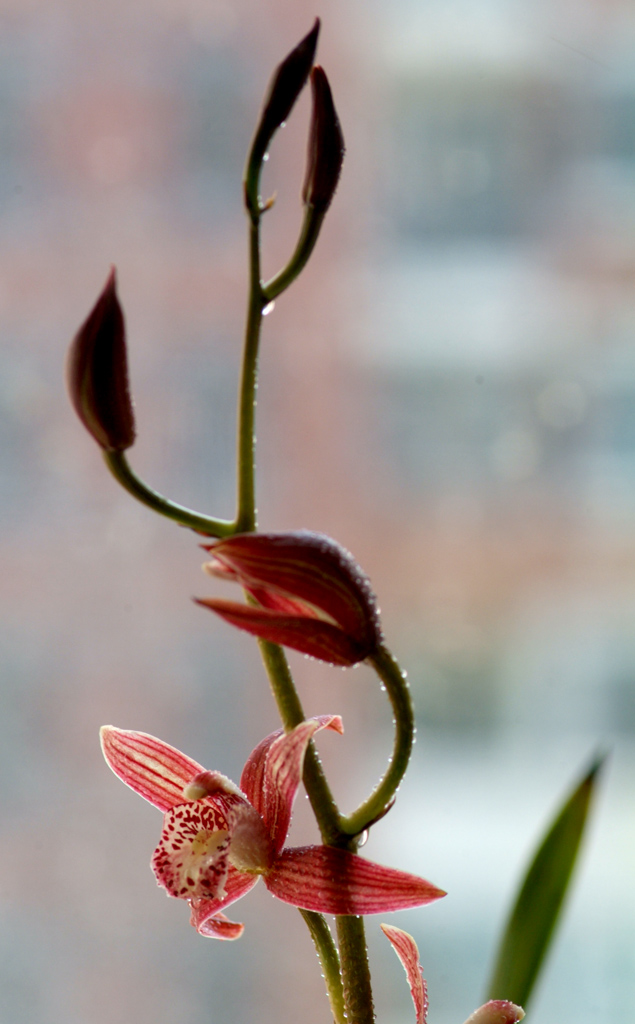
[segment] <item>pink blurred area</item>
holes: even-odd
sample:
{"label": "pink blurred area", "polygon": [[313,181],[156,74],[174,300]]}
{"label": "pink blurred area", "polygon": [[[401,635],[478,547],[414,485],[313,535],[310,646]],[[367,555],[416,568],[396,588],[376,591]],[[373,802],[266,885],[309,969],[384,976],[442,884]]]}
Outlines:
{"label": "pink blurred area", "polygon": [[[635,709],[635,20],[627,3],[550,4],[331,2],[317,12],[305,3],[179,0],[0,2],[0,459],[1,642],[0,1021],[57,1024],[239,1022],[330,1019],[317,962],[300,916],[258,889],[235,910],[248,927],[239,943],[205,942],[188,926],[186,908],[157,890],[148,867],[161,820],[110,775],[98,750],[102,723],[152,732],[235,780],[248,753],[278,721],[254,644],[190,603],[216,586],[201,574],[197,537],[137,506],[107,475],[98,450],[75,419],[63,389],[64,350],[116,263],[128,328],[138,439],[129,460],[148,483],[182,503],[221,517],[233,515],[235,408],[246,285],[246,233],[240,193],[244,158],[270,71],[321,14],[324,23],[318,56],[331,81],[348,148],[342,181],[310,266],[265,320],[258,408],[260,526],[268,530],[306,527],[327,532],[351,549],[375,583],[389,642],[411,676],[419,723],[418,751],[394,812],[374,829],[367,849],[372,858],[425,876],[451,893],[440,905],[393,918],[417,937],[437,1024],[459,1022],[481,1003],[495,938],[519,871],[551,810],[599,743],[613,748],[612,760],[570,911],[531,1019],[562,1024],[612,1022],[635,997],[632,852]],[[391,751],[390,714],[369,670],[336,671],[292,657],[307,713],[342,713],[347,734],[318,741],[346,810],[370,790]],[[275,273],[291,250],[297,233],[309,107],[304,96],[272,147],[264,188],[277,199],[264,224],[265,271]],[[407,987],[375,920],[369,928],[380,1020],[410,1021]],[[297,842],[315,839],[304,805],[295,826]]]}

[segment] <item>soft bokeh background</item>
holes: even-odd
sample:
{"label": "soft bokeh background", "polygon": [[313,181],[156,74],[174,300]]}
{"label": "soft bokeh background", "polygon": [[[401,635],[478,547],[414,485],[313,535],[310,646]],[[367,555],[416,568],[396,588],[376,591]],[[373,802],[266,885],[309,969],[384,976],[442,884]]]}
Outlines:
{"label": "soft bokeh background", "polygon": [[[160,816],[113,779],[100,758],[96,729],[104,722],[153,732],[236,779],[248,751],[278,722],[253,643],[190,604],[190,595],[211,593],[194,536],[154,517],[117,488],[69,408],[61,379],[65,347],[116,262],[128,324],[139,433],[130,461],[151,484],[179,501],[222,516],[233,512],[234,408],[246,278],[240,180],[246,148],[271,69],[321,13],[324,23],[319,55],[331,78],[349,148],[343,179],[312,264],[265,324],[259,410],[261,527],[323,529],[354,550],[379,592],[387,635],[412,679],[419,721],[417,755],[393,813],[374,829],[366,850],[377,860],[421,873],[449,890],[444,902],[392,918],[417,937],[430,988],[431,1024],[459,1024],[481,1001],[495,941],[522,865],[550,814],[598,747],[612,752],[572,900],[530,1017],[537,1024],[597,1024],[617,1020],[635,1003],[635,344],[635,15],[627,1],[325,0],[319,10],[298,0],[0,0],[1,647],[0,1020],[3,1024],[241,1024],[329,1020],[316,961],[300,917],[258,889],[234,910],[247,929],[239,944],[204,941],[188,926],[186,907],[157,891],[147,865],[159,832]],[[292,658],[308,712],[342,712],[347,735],[319,740],[345,809],[366,794],[384,765],[391,745],[390,714],[369,671],[343,672]],[[272,149],[265,185],[279,197],[266,222],[266,267],[273,273],[291,250],[298,224],[308,108],[305,97]],[[372,918],[368,928],[380,1020],[406,1024],[413,1018],[402,970]],[[308,842],[316,835],[303,806],[293,835]]]}

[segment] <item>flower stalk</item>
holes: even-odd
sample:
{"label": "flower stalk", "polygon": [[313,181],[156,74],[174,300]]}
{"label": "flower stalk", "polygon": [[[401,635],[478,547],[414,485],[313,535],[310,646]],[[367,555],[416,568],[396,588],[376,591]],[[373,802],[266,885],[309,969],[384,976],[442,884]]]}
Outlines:
{"label": "flower stalk", "polygon": [[[350,554],[329,538],[304,531],[281,534],[257,534],[255,409],[262,324],[267,307],[300,275],[312,253],[339,180],[345,145],[328,80],[322,68],[313,66],[320,25],[317,19],[312,29],[277,68],[271,81],[246,162],[243,183],[248,226],[249,286],[238,403],[236,515],[231,521],[200,514],[157,493],[136,475],[124,455],[136,436],[129,388],[124,318],[116,293],[114,272],[71,347],[68,376],[72,401],[85,426],[100,446],[110,472],[131,495],[154,511],[217,542],[208,546],[211,574],[242,584],[246,604],[211,597],[198,600],[229,622],[258,636],[261,654],[284,729],[265,738],[248,758],[238,786],[217,771],[208,771],[165,742],[147,734],[103,727],[102,744],[107,762],[120,779],[164,813],[164,827],[151,864],[159,883],[169,894],[190,904],[191,922],[201,935],[225,940],[239,938],[244,926],[225,917],[224,909],[243,896],[262,878],[272,895],[300,909],[318,953],[335,1024],[374,1024],[374,1011],[363,915],[424,905],[445,893],[424,879],[369,862],[357,853],[360,835],[390,810],[409,760],[414,737],[413,709],[405,676],[385,644],[370,583]],[[368,798],[347,817],[339,811],[313,742],[313,735],[321,729],[342,730],[338,716],[307,719],[282,646],[343,667],[366,661],[375,671],[387,692],[395,722],[394,748],[386,772]],[[302,201],[305,213],[297,242],[286,265],[265,284],[261,276],[261,218],[274,202],[260,199],[261,173],[272,138],[285,121],[310,77],[312,110]],[[321,845],[287,849],[285,845],[293,802],[302,779],[321,835]],[[336,916],[337,946],[325,920],[324,913]]]}
{"label": "flower stalk", "polygon": [[314,942],[322,971],[335,1024],[348,1024],[346,1013],[339,954],[332,935],[323,915],[313,912],[300,909],[300,912],[308,928]]}

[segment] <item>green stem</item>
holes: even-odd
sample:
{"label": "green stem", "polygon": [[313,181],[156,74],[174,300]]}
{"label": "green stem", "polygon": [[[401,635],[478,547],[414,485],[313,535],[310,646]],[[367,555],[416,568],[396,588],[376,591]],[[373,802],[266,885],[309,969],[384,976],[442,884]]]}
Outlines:
{"label": "green stem", "polygon": [[[344,836],[339,825],[340,816],[315,747],[312,742],[306,751],[303,780],[324,843],[331,845],[341,845]],[[278,645],[260,640],[259,645],[275,701],[285,729],[289,731],[305,720],[306,717],[289,668],[285,653]]]}
{"label": "green stem", "polygon": [[330,930],[323,916],[315,912],[300,909],[300,913],[304,919],[315,945],[320,963],[335,1024],[349,1024],[345,1008],[339,955]]}
{"label": "green stem", "polygon": [[[259,194],[260,173],[264,156],[262,141],[257,134],[250,152],[244,177],[245,203],[250,222],[250,286],[239,407],[238,434],[238,505],[236,523],[236,532],[254,531],[257,526],[255,495],[255,403],[260,332],[264,307],[296,278],[308,259],[317,238],[322,218],[305,216],[300,238],[289,264],[263,288],[260,276],[260,220],[263,209]],[[322,962],[330,1001],[338,1024],[371,1024],[374,1015],[363,919],[347,917],[337,919],[343,986],[340,980],[340,969],[332,938],[317,921],[320,915],[312,914],[308,923]],[[351,848],[357,845],[340,827],[340,815],[323,772],[315,747],[311,742],[306,754],[303,779],[324,843]],[[306,719],[295,687],[284,652],[279,646],[260,641],[260,649],[284,727],[288,731]]]}
{"label": "green stem", "polygon": [[262,291],[260,276],[260,222],[258,217],[250,221],[250,286],[240,389],[238,421],[238,487],[236,532],[250,532],[257,528],[257,513],[255,499],[255,410],[259,344],[263,310],[267,303]]}
{"label": "green stem", "polygon": [[105,451],[103,453],[107,467],[120,484],[134,497],[154,511],[198,532],[215,537],[227,537],[236,532],[236,526],[233,522],[215,519],[201,514],[175,503],[156,492],[147,485],[134,473],[123,452]]}
{"label": "green stem", "polygon": [[336,918],[338,941],[342,970],[342,978],[346,1011],[346,1024],[374,1024],[375,1018],[365,935],[364,917],[342,916]]}
{"label": "green stem", "polygon": [[[346,1024],[370,1024],[374,1019],[373,1003],[363,918],[345,916],[336,918],[343,985]],[[303,779],[324,843],[354,850],[357,844],[341,827],[342,820],[325,777],[317,752],[312,742],[306,752]],[[290,672],[284,651],[279,646],[260,640],[259,645],[272,689],[284,726],[287,731],[304,721],[305,715]]]}
{"label": "green stem", "polygon": [[353,836],[360,833],[385,813],[394,797],[406,771],[413,746],[415,729],[414,714],[409,687],[405,676],[397,662],[388,649],[382,646],[369,659],[385,686],[394,713],[395,733],[393,752],[389,765],[383,777],[373,792],[359,808],[347,817],[340,820],[340,827],[347,834]]}
{"label": "green stem", "polygon": [[306,210],[296,248],[287,265],[263,286],[263,293],[267,301],[272,301],[278,296],[297,278],[308,261],[315,246],[326,211],[318,211],[309,206]]}

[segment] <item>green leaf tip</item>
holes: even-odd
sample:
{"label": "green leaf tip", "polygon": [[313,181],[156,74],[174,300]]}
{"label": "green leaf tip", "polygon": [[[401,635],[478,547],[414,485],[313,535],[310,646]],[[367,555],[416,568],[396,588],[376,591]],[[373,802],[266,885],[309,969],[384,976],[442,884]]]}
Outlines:
{"label": "green leaf tip", "polygon": [[487,999],[507,999],[526,1007],[548,952],[569,886],[581,844],[598,775],[606,759],[606,754],[597,753],[580,780],[561,806],[540,841],[520,887],[500,943],[488,991]]}

